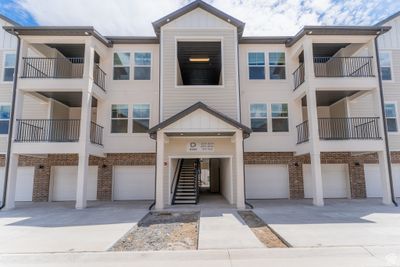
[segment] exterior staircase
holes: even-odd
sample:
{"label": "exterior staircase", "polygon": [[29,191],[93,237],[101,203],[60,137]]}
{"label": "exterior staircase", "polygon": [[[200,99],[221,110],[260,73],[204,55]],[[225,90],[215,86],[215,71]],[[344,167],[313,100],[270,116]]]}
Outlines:
{"label": "exterior staircase", "polygon": [[195,166],[199,166],[199,161],[195,159],[183,159],[179,174],[178,173],[178,178],[174,193],[173,200],[172,204],[176,205],[177,204],[197,204],[199,191],[198,190],[198,170]]}

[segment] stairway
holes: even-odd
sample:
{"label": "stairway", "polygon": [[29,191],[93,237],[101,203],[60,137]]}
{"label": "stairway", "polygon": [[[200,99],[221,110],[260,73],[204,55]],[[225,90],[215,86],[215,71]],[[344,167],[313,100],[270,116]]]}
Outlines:
{"label": "stairway", "polygon": [[173,204],[197,204],[198,192],[198,186],[196,183],[196,170],[195,165],[197,161],[196,159],[183,159],[181,169],[178,176],[178,179],[173,198]]}

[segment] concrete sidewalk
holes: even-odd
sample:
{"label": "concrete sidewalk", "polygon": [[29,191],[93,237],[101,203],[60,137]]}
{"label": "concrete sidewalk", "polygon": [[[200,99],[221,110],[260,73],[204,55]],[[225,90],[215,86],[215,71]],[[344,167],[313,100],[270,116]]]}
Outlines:
{"label": "concrete sidewalk", "polygon": [[309,248],[267,249],[216,250],[184,251],[179,251],[169,252],[165,251],[157,252],[100,252],[82,253],[24,254],[6,254],[0,255],[0,266],[14,267],[25,266],[35,266],[52,267],[63,266],[74,267],[78,266],[93,267],[112,267],[116,266],[123,267],[127,266],[144,267],[152,267],[157,266],[170,267],[201,267],[205,266],[210,267],[216,266],[221,267],[230,266],[235,267],[240,266],[263,267],[268,266],[281,267],[294,267],[305,266],[310,267],[349,266],[353,267],[360,266],[400,266],[400,246],[394,247],[371,247]]}
{"label": "concrete sidewalk", "polygon": [[258,239],[240,216],[235,209],[222,210],[222,209],[208,209],[206,210],[201,210],[200,219],[198,249],[200,250],[215,249],[231,249],[235,248],[239,249],[254,248],[266,248]]}

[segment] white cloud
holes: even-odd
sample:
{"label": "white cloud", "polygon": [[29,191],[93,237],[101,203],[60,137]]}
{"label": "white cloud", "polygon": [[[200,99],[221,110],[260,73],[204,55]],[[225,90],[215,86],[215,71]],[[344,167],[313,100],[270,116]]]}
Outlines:
{"label": "white cloud", "polygon": [[[261,0],[206,0],[211,4],[225,12],[241,20],[246,22],[245,35],[294,35],[303,25],[369,25],[391,14],[400,9],[400,0],[341,0]],[[19,8],[27,12],[41,25],[68,25],[93,26],[104,35],[154,35],[151,23],[158,19],[192,1],[189,0],[103,0],[15,0]]]}

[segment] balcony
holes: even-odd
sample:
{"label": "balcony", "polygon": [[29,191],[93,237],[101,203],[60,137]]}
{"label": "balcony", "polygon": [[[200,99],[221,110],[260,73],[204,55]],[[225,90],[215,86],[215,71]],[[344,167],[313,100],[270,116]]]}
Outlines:
{"label": "balcony", "polygon": [[294,86],[294,90],[295,90],[303,84],[305,80],[305,68],[303,62],[293,73]]}
{"label": "balcony", "polygon": [[372,65],[372,57],[314,57],[314,67],[315,77],[332,77],[336,78],[341,77],[374,77]]}
{"label": "balcony", "polygon": [[24,57],[23,60],[23,70],[21,78],[38,78],[42,79],[51,78],[71,79],[82,78],[83,76],[84,62],[84,58],[66,58],[62,57],[54,58],[42,58]]}
{"label": "balcony", "polygon": [[105,91],[106,87],[106,73],[102,70],[98,64],[95,64],[93,71],[93,82],[100,88],[104,91]]}
{"label": "balcony", "polygon": [[[378,117],[349,117],[347,118],[318,118],[318,124],[319,136],[320,140],[380,140],[381,138],[379,131]],[[296,126],[297,130],[297,144],[300,144],[309,141],[309,134],[308,121],[304,121],[304,122]]]}
{"label": "balcony", "polygon": [[[80,133],[80,119],[17,119],[17,135],[15,141],[28,143],[33,142],[54,142],[59,143],[78,142]],[[90,130],[90,142],[98,145],[102,145],[103,131],[103,127],[91,121]]]}

